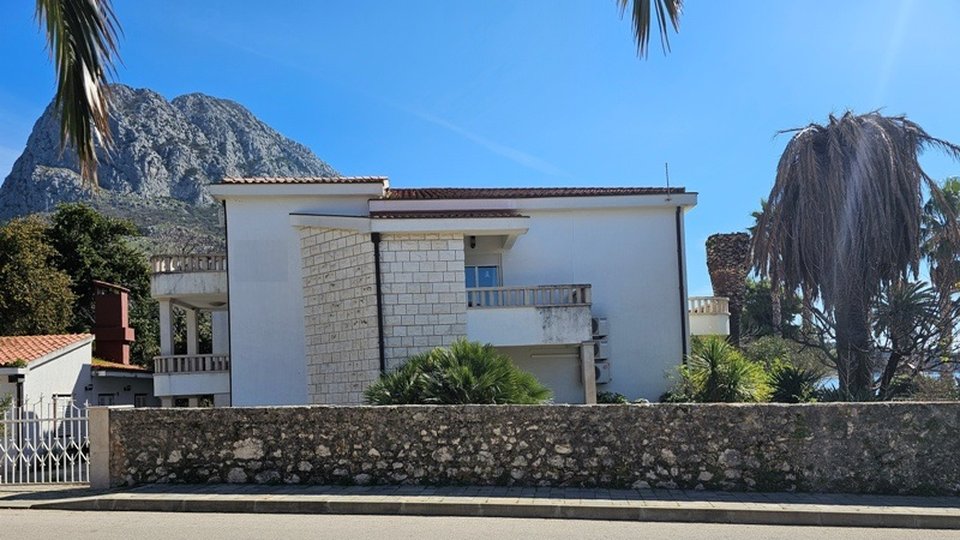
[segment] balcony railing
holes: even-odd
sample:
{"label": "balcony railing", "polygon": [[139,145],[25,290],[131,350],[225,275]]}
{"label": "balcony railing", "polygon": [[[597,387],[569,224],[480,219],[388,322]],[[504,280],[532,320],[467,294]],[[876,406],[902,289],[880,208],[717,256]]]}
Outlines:
{"label": "balcony railing", "polygon": [[154,274],[190,273],[191,272],[224,272],[227,268],[227,259],[225,254],[194,254],[192,255],[159,255],[151,258],[151,266]]}
{"label": "balcony railing", "polygon": [[154,373],[204,373],[225,372],[230,370],[230,359],[229,355],[217,354],[204,354],[200,355],[178,355],[158,356],[154,358]]}
{"label": "balcony railing", "polygon": [[467,289],[467,300],[469,308],[535,307],[580,306],[589,306],[591,302],[591,284],[566,284],[564,285],[545,285],[525,287],[498,287],[476,288]]}
{"label": "balcony railing", "polygon": [[688,305],[689,313],[697,315],[729,315],[729,300],[725,297],[688,297]]}

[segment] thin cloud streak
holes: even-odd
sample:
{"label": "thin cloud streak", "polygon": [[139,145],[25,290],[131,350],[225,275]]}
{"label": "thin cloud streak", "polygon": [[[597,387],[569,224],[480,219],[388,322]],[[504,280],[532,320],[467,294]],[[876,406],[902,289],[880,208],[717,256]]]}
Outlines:
{"label": "thin cloud streak", "polygon": [[532,170],[551,176],[571,178],[569,173],[542,159],[520,150],[500,143],[466,129],[436,115],[397,103],[389,99],[373,94],[362,88],[348,88],[341,79],[332,78],[313,69],[295,62],[291,62],[286,58],[265,53],[252,47],[218,36],[215,40],[254,56],[271,61],[307,75],[313,78],[323,80],[328,84],[334,84],[351,93],[358,94],[378,103],[413,116],[421,120],[451,132],[493,153]]}
{"label": "thin cloud streak", "polygon": [[517,149],[499,143],[477,134],[432,114],[405,107],[397,107],[423,120],[457,134],[491,152],[528,168],[548,175],[555,176],[569,177],[570,175],[558,167],[537,157]]}

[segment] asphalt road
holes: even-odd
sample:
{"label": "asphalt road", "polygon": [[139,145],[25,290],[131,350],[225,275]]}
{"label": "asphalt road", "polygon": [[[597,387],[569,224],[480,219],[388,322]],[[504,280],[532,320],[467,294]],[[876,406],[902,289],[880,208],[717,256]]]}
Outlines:
{"label": "asphalt road", "polygon": [[641,538],[732,540],[783,540],[826,539],[862,540],[958,539],[960,531],[956,531],[724,525],[489,518],[236,514],[105,512],[78,512],[31,510],[0,510],[0,538],[22,540],[57,538],[111,540],[169,540],[200,538],[204,540],[285,539],[388,539],[392,540],[440,538],[456,538],[460,540],[496,540],[514,538],[529,540],[541,538],[583,540],[588,539]]}

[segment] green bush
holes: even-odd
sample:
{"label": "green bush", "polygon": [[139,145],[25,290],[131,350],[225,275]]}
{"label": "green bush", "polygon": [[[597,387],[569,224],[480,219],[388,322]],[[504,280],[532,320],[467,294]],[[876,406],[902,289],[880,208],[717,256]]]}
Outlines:
{"label": "green bush", "polygon": [[722,337],[718,336],[708,336],[693,340],[693,350],[686,363],[679,368],[680,380],[679,387],[668,394],[667,399],[697,402],[758,402],[767,400],[770,394],[769,377],[762,364],[751,361]]}
{"label": "green bush", "polygon": [[597,404],[625,404],[630,403],[627,397],[620,393],[603,391],[597,393]]}
{"label": "green bush", "polygon": [[816,401],[819,394],[819,384],[823,377],[822,371],[812,368],[797,366],[787,363],[780,363],[772,368],[770,376],[771,394],[771,401],[783,403],[803,403]]}
{"label": "green bush", "polygon": [[937,377],[921,374],[911,376],[902,375],[895,377],[891,383],[888,393],[889,399],[903,401],[954,401],[960,399],[960,382],[952,375],[944,374]]}
{"label": "green bush", "polygon": [[383,375],[365,391],[366,402],[376,405],[414,404],[534,404],[546,402],[551,396],[550,390],[537,381],[534,376],[516,367],[508,357],[496,351],[492,346],[458,339],[450,348],[439,347],[411,358],[397,370]]}

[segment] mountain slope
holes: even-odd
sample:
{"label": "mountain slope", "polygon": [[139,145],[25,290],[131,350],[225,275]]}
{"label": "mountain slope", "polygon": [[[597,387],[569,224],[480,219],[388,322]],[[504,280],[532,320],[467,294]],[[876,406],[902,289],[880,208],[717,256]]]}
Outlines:
{"label": "mountain slope", "polygon": [[188,94],[169,101],[150,89],[135,89],[122,85],[113,85],[111,119],[115,148],[109,155],[100,148],[99,182],[101,189],[94,193],[82,186],[75,155],[71,150],[60,154],[57,116],[51,103],[35,124],[24,151],[0,188],[0,221],[30,213],[52,211],[59,202],[86,201],[111,214],[131,218],[149,232],[165,225],[195,227],[216,234],[216,212],[206,186],[226,176],[275,175],[333,175],[337,172],[304,146],[281,135],[237,103],[200,94]]}

